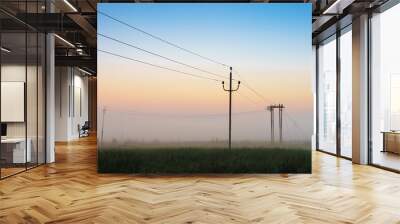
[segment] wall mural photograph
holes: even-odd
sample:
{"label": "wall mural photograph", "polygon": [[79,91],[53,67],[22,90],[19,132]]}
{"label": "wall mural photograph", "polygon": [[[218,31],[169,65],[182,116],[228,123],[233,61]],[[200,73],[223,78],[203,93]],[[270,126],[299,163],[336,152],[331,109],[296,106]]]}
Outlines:
{"label": "wall mural photograph", "polygon": [[311,142],[313,130],[313,93],[311,35],[311,4],[305,4],[159,4],[121,4],[103,3],[98,5],[98,109],[98,171],[102,173],[300,173],[311,173]]}

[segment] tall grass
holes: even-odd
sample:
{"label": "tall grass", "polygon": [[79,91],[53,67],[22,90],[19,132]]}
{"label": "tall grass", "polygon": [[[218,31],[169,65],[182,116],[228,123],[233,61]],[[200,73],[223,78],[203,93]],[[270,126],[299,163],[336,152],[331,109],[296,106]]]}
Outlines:
{"label": "tall grass", "polygon": [[147,174],[152,173],[159,174],[210,173],[311,173],[311,150],[298,148],[235,148],[231,150],[224,149],[202,148],[187,147],[185,148],[161,148],[143,149],[137,148],[133,149],[109,148],[101,148],[98,152],[98,171],[101,173],[140,173]]}

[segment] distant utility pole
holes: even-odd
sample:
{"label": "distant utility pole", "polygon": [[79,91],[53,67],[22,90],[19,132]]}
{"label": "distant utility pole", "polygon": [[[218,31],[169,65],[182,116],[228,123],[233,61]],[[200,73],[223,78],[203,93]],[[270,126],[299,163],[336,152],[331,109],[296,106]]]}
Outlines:
{"label": "distant utility pole", "polygon": [[270,131],[271,138],[271,142],[274,142],[274,108],[272,106],[274,105],[267,106],[267,111],[270,111],[270,119],[271,119],[270,123],[270,127],[271,133]]}
{"label": "distant utility pole", "polygon": [[279,119],[279,140],[281,144],[283,139],[282,136],[282,124],[283,108],[285,108],[283,104],[273,104],[266,107],[266,110],[270,112],[271,118],[271,142],[273,143],[275,139],[274,138],[274,109],[278,109],[279,115],[278,113]]}
{"label": "distant utility pole", "polygon": [[226,89],[224,84],[225,84],[223,80],[222,83],[224,91],[228,91],[229,93],[229,141],[229,149],[231,149],[231,124],[232,118],[231,120],[232,110],[232,92],[234,92],[238,90],[240,85],[240,81],[238,81],[238,84],[236,88],[234,89],[232,89],[232,67],[230,67],[229,85],[229,89]]}
{"label": "distant utility pole", "polygon": [[106,110],[106,106],[104,106],[103,109],[102,118],[101,137],[99,145],[102,146],[104,134],[104,122]]}
{"label": "distant utility pole", "polygon": [[280,143],[282,143],[282,133],[283,125],[282,118],[283,114],[282,112],[284,111],[282,111],[284,107],[283,104],[280,104],[278,108],[279,110],[279,131],[280,139]]}

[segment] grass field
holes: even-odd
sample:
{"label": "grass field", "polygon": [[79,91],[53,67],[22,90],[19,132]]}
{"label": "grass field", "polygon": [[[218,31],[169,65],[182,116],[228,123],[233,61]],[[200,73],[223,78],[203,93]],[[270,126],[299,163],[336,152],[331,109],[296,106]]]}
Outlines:
{"label": "grass field", "polygon": [[98,171],[101,173],[130,173],[153,174],[186,174],[197,173],[201,174],[216,173],[311,173],[311,150],[298,148],[235,148],[231,150],[224,149],[202,148],[154,148],[150,149],[108,148],[101,148],[98,152]]}

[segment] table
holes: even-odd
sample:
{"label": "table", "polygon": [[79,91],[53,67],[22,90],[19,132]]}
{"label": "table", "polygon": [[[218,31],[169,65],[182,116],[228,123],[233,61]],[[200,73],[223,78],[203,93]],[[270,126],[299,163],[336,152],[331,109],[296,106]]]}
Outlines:
{"label": "table", "polygon": [[398,131],[384,131],[380,133],[383,133],[383,148],[382,152],[389,152],[393,153],[400,154],[400,132]]}
{"label": "table", "polygon": [[[22,163],[31,162],[31,158],[32,156],[31,151],[31,147],[32,143],[30,138],[26,139],[24,138],[8,138],[4,139],[1,139],[2,151],[2,157],[6,159],[6,161],[12,163],[17,164]],[[25,152],[25,148],[26,142],[28,143]]]}

